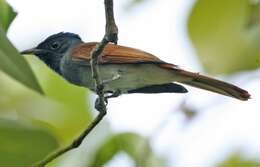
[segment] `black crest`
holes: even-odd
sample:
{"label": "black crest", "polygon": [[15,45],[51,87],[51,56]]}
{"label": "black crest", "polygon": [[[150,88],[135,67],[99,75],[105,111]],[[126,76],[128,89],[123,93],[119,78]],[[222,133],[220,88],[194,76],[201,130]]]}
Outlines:
{"label": "black crest", "polygon": [[36,47],[39,48],[45,48],[45,45],[54,40],[60,39],[73,38],[81,40],[80,36],[76,34],[68,32],[61,32],[50,36],[47,38]]}
{"label": "black crest", "polygon": [[52,40],[58,38],[65,37],[72,38],[76,38],[81,40],[81,37],[80,39],[79,35],[73,33],[67,32],[62,32],[52,35],[45,40],[45,41],[50,40]]}

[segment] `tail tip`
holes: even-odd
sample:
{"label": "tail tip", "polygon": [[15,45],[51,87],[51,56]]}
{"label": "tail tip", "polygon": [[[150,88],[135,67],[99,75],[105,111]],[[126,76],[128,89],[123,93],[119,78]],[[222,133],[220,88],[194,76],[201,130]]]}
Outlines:
{"label": "tail tip", "polygon": [[251,96],[247,91],[241,94],[241,98],[239,99],[246,101],[252,98],[251,97]]}

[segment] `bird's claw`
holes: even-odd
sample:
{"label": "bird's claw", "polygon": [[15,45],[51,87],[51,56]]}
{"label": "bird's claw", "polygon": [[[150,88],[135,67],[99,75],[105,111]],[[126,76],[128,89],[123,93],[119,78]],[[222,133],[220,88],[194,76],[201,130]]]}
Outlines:
{"label": "bird's claw", "polygon": [[105,96],[105,99],[108,100],[109,98],[113,98],[117,97],[121,95],[121,91],[119,90],[114,91],[111,95],[109,95]]}
{"label": "bird's claw", "polygon": [[95,102],[95,109],[101,112],[102,111],[103,111],[105,107],[106,109],[106,107],[108,103],[107,98],[104,98],[104,102],[102,102],[102,100],[98,97]]}

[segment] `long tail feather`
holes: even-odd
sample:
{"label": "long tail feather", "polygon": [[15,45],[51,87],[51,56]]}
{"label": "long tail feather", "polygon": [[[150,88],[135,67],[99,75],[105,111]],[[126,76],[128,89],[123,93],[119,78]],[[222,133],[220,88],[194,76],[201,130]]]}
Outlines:
{"label": "long tail feather", "polygon": [[188,85],[206,90],[235,98],[242,100],[246,100],[250,99],[250,95],[247,91],[240,88],[232,84],[227,83],[216,79],[205,76],[198,73],[195,73],[183,70],[173,65],[169,64],[162,64],[161,67],[172,70],[174,72],[174,76],[178,78],[182,78],[183,79],[178,79],[177,83],[178,82]]}

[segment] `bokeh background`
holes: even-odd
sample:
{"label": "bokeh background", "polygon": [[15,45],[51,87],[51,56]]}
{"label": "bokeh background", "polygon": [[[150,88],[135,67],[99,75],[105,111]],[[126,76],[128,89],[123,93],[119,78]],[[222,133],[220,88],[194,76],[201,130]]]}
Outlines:
{"label": "bokeh background", "polygon": [[[47,166],[52,167],[116,167],[121,166],[130,167],[260,167],[260,110],[260,72],[258,68],[260,64],[260,2],[256,0],[145,0],[121,0],[114,2],[115,17],[119,30],[119,44],[139,48],[188,70],[197,71],[239,85],[251,93],[252,99],[245,102],[189,87],[189,94],[124,95],[109,101],[107,116],[97,128],[90,134],[79,148],[64,155]],[[6,67],[5,61],[8,55],[4,57],[1,52],[5,43],[1,35],[0,42],[0,68],[5,72],[0,72],[0,166],[11,167],[27,167],[40,160],[56,148],[67,145],[82,132],[97,113],[93,106],[96,96],[87,89],[74,86],[68,83],[50,70],[36,58],[30,55],[26,57],[46,95],[44,96],[26,87],[6,74],[13,70],[16,66],[10,65]],[[0,0],[0,22],[6,30],[9,22],[15,15],[12,10],[17,13],[7,32],[7,36],[18,50],[28,49],[35,46],[50,35],[63,31],[76,33],[80,35],[84,41],[100,41],[103,36],[105,22],[103,0],[76,0],[72,1],[52,0],[6,0],[12,9],[8,7],[4,0]]]}

